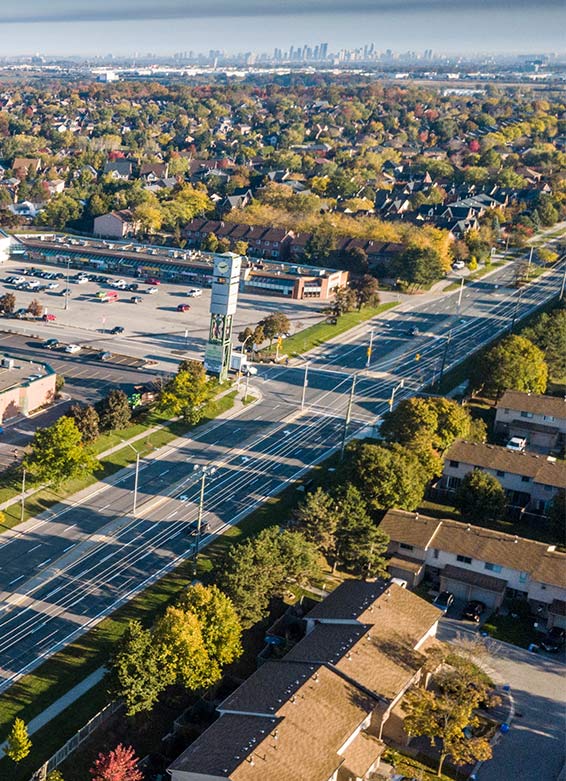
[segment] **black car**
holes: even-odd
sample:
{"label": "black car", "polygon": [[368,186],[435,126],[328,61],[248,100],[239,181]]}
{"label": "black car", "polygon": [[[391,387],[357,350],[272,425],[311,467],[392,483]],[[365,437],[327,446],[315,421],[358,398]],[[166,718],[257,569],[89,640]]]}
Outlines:
{"label": "black car", "polygon": [[444,612],[446,612],[454,602],[454,596],[451,592],[447,591],[441,591],[435,599],[433,603],[436,607],[440,609]]}
{"label": "black car", "polygon": [[139,288],[139,284],[135,283],[132,283],[127,286],[127,290],[134,292],[138,290]]}
{"label": "black car", "polygon": [[408,335],[413,336],[418,336],[420,333],[419,329],[415,325],[408,330]]}
{"label": "black car", "polygon": [[[196,520],[188,524],[187,529],[187,533],[190,535],[198,535],[198,521]],[[201,521],[201,537],[205,535],[209,528],[209,522],[205,521]]]}
{"label": "black car", "polygon": [[541,642],[541,645],[544,650],[555,653],[564,647],[566,638],[566,630],[556,626],[551,628]]}
{"label": "black car", "polygon": [[110,333],[114,335],[120,334],[124,333],[124,328],[120,326],[116,326],[110,330]]}
{"label": "black car", "polygon": [[472,600],[467,603],[464,608],[462,615],[463,619],[472,621],[476,623],[480,623],[482,616],[486,610],[486,606],[482,601]]}
{"label": "black car", "polygon": [[45,340],[42,344],[43,347],[48,349],[51,350],[55,349],[60,346],[60,343],[58,339],[54,338],[50,338],[50,339]]}

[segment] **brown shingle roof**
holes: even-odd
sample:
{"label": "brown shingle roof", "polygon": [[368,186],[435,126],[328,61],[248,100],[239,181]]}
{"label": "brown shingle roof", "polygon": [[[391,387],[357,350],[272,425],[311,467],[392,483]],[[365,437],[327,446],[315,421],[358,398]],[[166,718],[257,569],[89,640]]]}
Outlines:
{"label": "brown shingle roof", "polygon": [[452,460],[473,466],[502,471],[518,475],[531,477],[534,481],[566,489],[566,464],[562,461],[549,461],[546,456],[540,456],[529,453],[512,451],[504,447],[480,443],[468,442],[464,440],[458,440],[445,452],[445,462]]}
{"label": "brown shingle roof", "polygon": [[[548,584],[566,588],[566,554],[554,551],[548,545],[509,534],[450,520],[439,520],[408,512],[397,510],[389,510],[380,524],[380,529],[386,532],[393,542],[403,542],[420,547],[434,548],[458,555],[466,555],[475,560],[496,564],[522,572],[527,572],[533,580]],[[430,533],[429,540],[423,545],[425,536],[424,529]]]}
{"label": "brown shingle roof", "polygon": [[385,750],[386,745],[375,737],[362,731],[347,748],[344,752],[344,768],[357,778],[364,778],[370,769]]}
{"label": "brown shingle roof", "polygon": [[566,418],[566,399],[562,397],[557,397],[540,394],[527,393],[511,390],[507,390],[500,399],[497,404],[497,409],[506,409],[529,412],[533,414],[551,416],[557,418]]}

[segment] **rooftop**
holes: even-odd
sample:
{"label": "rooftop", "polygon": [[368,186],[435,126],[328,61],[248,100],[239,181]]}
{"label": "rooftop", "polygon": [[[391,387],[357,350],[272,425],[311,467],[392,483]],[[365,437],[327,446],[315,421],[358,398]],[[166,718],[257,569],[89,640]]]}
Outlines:
{"label": "rooftop", "polygon": [[[46,364],[42,364],[37,362],[27,361],[17,358],[11,358],[10,356],[0,355],[0,393],[16,387],[36,381],[41,377],[53,374],[51,367]],[[11,369],[9,365],[1,365],[9,361],[13,361],[13,366]]]}
{"label": "rooftop", "polygon": [[506,390],[496,405],[498,410],[505,409],[528,412],[537,415],[541,415],[550,416],[556,418],[566,418],[566,398],[551,396],[540,394],[528,393],[511,390]]}

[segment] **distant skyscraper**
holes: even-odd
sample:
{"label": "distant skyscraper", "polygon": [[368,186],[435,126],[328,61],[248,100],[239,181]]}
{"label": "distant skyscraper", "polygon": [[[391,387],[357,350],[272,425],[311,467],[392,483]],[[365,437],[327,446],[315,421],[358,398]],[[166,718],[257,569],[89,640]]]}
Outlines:
{"label": "distant skyscraper", "polygon": [[328,43],[321,43],[320,46],[320,58],[322,59],[326,59],[328,55]]}

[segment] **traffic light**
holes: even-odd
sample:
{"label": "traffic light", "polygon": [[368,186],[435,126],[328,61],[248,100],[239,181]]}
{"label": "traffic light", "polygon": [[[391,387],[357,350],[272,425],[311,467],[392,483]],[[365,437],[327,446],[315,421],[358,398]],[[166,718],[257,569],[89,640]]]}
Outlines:
{"label": "traffic light", "polygon": [[420,353],[417,353],[415,356],[415,361],[419,361],[421,357]]}

